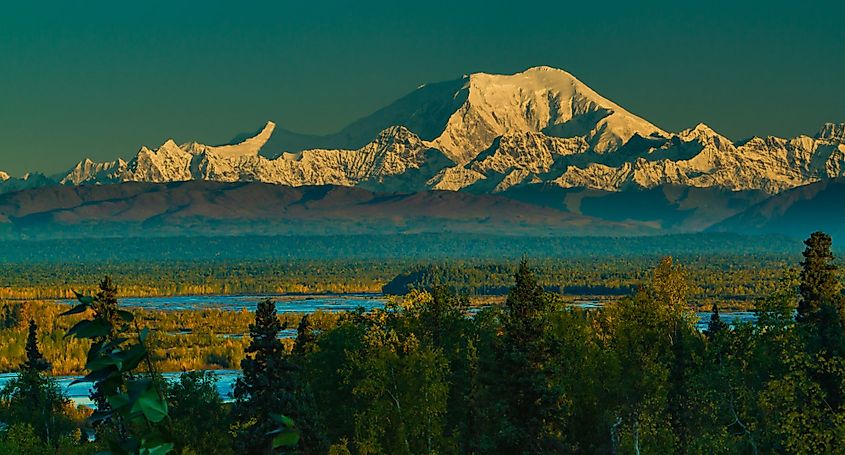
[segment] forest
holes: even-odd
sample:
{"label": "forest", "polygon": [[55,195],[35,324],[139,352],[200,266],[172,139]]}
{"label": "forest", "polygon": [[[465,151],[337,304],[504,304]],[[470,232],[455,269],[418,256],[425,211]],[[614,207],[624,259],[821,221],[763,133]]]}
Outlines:
{"label": "forest", "polygon": [[[795,262],[783,257],[739,269],[726,263],[709,266],[706,259],[664,257],[644,266],[643,260],[632,261],[623,277],[590,261],[558,270],[555,260],[522,260],[510,267],[476,263],[463,274],[464,261],[435,265],[420,263],[374,281],[393,284],[398,295],[383,309],[336,314],[278,315],[272,299],[262,302],[254,313],[131,311],[119,305],[121,275],[105,279],[75,295],[76,305],[5,301],[0,314],[4,347],[18,339],[17,347],[2,354],[20,374],[0,392],[0,453],[21,454],[167,454],[468,454],[497,453],[698,454],[845,454],[845,299],[830,236],[819,232],[810,235]],[[220,351],[220,366],[242,370],[230,401],[219,397],[206,365],[187,362],[194,348],[223,346],[231,341],[232,355]],[[607,286],[607,282],[629,287],[600,309],[582,309],[565,304],[565,286]],[[50,376],[58,371],[79,372],[93,385],[94,410],[74,408]],[[726,323],[719,293],[736,284],[742,303],[757,312],[756,323]],[[470,313],[471,295],[480,289],[504,292],[503,302]],[[204,328],[249,333],[242,339],[202,339]],[[705,303],[712,310],[707,330],[697,330],[694,311]],[[167,332],[193,328],[182,353]],[[176,381],[163,380],[162,371],[185,371]],[[295,339],[279,340],[279,332],[295,326]]]}
{"label": "forest", "polygon": [[[518,256],[512,259],[460,259],[438,260],[383,259],[357,260],[348,259],[326,260],[242,260],[180,261],[159,263],[130,261],[110,263],[67,262],[59,265],[52,263],[0,263],[0,299],[30,301],[74,298],[74,291],[93,293],[99,280],[107,274],[120,284],[119,297],[198,295],[279,294],[373,293],[401,295],[414,288],[442,285],[469,295],[506,295],[512,284]],[[774,292],[784,270],[795,266],[800,255],[772,254],[673,255],[685,266],[690,278],[689,302],[708,309],[713,302],[741,307],[751,304],[756,297]],[[532,258],[532,266],[539,282],[547,291],[570,296],[612,296],[631,295],[661,256],[644,256],[553,258]]]}

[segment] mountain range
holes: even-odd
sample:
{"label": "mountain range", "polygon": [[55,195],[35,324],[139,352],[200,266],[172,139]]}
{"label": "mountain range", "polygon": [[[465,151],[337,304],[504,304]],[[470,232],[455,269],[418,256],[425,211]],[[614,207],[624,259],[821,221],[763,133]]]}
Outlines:
{"label": "mountain range", "polygon": [[[352,187],[374,199],[396,193],[419,193],[418,203],[442,190],[458,194],[442,195],[458,214],[472,206],[484,207],[496,195],[497,204],[521,204],[519,210],[533,210],[530,223],[542,230],[539,220],[554,211],[569,228],[586,221],[599,231],[643,234],[653,230],[692,231],[741,225],[727,219],[768,200],[777,205],[775,194],[845,175],[845,124],[826,124],[815,135],[792,138],[757,137],[735,142],[703,124],[678,132],[668,132],[608,100],[565,71],[538,66],[513,75],[472,74],[456,80],[425,85],[393,103],[329,136],[298,135],[268,122],[256,133],[238,136],[230,144],[211,146],[195,142],[179,144],[170,139],[155,149],[143,147],[130,159],[96,163],[86,158],[67,172],[52,177],[33,173],[17,179],[0,172],[0,193],[34,190],[31,200],[47,197],[68,198],[71,191],[81,201],[99,191],[124,191],[77,188],[81,186],[137,183],[154,184],[195,181],[276,184],[288,199],[296,187],[330,186],[332,195],[345,194],[339,187]],[[235,194],[221,186],[176,187],[183,191]],[[0,223],[27,218],[0,204]],[[133,192],[170,193],[153,185],[130,185]],[[343,198],[332,197],[333,211],[341,210]],[[274,201],[282,196],[266,194],[267,189],[258,192]],[[63,206],[60,220],[72,216]],[[39,219],[53,219],[55,212]],[[388,209],[405,213],[394,205]]]}

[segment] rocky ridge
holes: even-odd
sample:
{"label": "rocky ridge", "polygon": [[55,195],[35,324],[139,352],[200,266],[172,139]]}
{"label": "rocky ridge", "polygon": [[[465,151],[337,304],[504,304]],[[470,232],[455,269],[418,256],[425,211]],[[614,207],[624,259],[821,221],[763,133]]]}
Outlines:
{"label": "rocky ridge", "polygon": [[179,145],[171,139],[154,150],[143,146],[132,159],[98,163],[85,159],[66,173],[51,179],[0,179],[0,193],[53,181],[67,185],[143,182],[158,183],[197,180],[228,182],[262,182],[293,186],[322,185],[360,186],[370,190],[412,192],[432,189],[492,193],[540,183],[567,188],[579,187],[616,191],[674,185],[733,190],[760,190],[770,194],[821,180],[845,175],[845,124],[825,124],[816,135],[792,138],[756,137],[736,143],[703,124],[677,133],[667,132],[606,99],[565,71],[539,66],[513,75],[473,74],[460,79],[425,86],[334,135],[319,137],[291,134],[269,121],[259,133],[229,145],[211,146],[195,142]]}

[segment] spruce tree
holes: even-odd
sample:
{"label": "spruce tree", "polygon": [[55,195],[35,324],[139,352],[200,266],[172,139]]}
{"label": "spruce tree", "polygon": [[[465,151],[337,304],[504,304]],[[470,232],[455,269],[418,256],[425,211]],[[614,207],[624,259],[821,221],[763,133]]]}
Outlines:
{"label": "spruce tree", "polygon": [[91,307],[94,311],[95,317],[107,321],[112,327],[111,333],[104,338],[109,342],[114,338],[114,334],[120,325],[120,321],[117,297],[118,289],[109,276],[107,276],[99,283],[99,289],[93,300]]}
{"label": "spruce tree", "polygon": [[21,366],[21,372],[28,372],[39,373],[49,370],[51,367],[50,363],[46,360],[38,348],[37,337],[37,333],[38,329],[35,321],[31,319],[29,322],[28,335],[27,341],[25,349],[26,355],[26,359]]}
{"label": "spruce tree", "polygon": [[294,342],[293,353],[298,356],[302,356],[313,350],[316,342],[316,334],[311,324],[309,315],[305,314],[301,319],[297,329],[297,335]]}
{"label": "spruce tree", "polygon": [[830,236],[822,232],[815,232],[804,242],[806,247],[803,253],[804,259],[801,263],[800,283],[799,290],[801,298],[798,305],[797,321],[802,322],[818,322],[819,312],[825,303],[838,303],[837,300],[841,299],[839,284],[836,278],[836,267],[833,263],[834,257],[831,251],[832,241]]}
{"label": "spruce tree", "polygon": [[705,330],[705,334],[707,338],[711,341],[721,332],[727,328],[727,324],[721,320],[718,305],[714,302],[712,306],[710,318],[707,329]]}
{"label": "spruce tree", "polygon": [[510,289],[505,305],[506,311],[505,328],[510,342],[514,343],[517,348],[524,348],[541,338],[543,329],[540,323],[542,318],[548,309],[549,303],[529,266],[527,260],[523,259],[519,265],[515,277],[515,286]]}
{"label": "spruce tree", "polygon": [[837,268],[833,263],[834,257],[831,251],[832,240],[829,235],[822,232],[814,232],[805,242],[806,248],[803,253],[804,259],[801,264],[799,292],[800,296],[796,321],[803,325],[809,336],[809,348],[811,352],[825,351],[836,356],[845,356],[845,311],[843,298],[837,276]]}
{"label": "spruce tree", "polygon": [[549,343],[545,336],[546,322],[551,302],[531,270],[527,261],[523,259],[519,264],[515,277],[515,286],[510,290],[505,304],[504,327],[498,372],[505,416],[497,451],[511,453],[538,453],[564,451],[563,439],[566,410],[561,407],[565,401],[559,392],[551,388],[548,380],[549,366],[552,355]]}
{"label": "spruce tree", "polygon": [[[800,276],[798,313],[796,318],[806,337],[808,351],[812,354],[834,359],[845,357],[845,326],[842,295],[836,275],[837,269],[833,263],[834,257],[831,251],[832,240],[830,236],[822,232],[814,232],[805,242],[806,248],[803,253],[804,259]],[[813,375],[827,396],[827,402],[834,409],[840,409],[845,403],[841,385],[845,379],[840,372],[822,372]]]}
{"label": "spruce tree", "polygon": [[301,432],[300,442],[296,449],[298,453],[322,453],[325,449],[325,442],[312,420],[314,414],[301,399],[300,370],[288,357],[278,336],[283,327],[277,317],[274,301],[267,299],[258,304],[255,315],[255,322],[249,326],[251,341],[246,350],[248,357],[241,361],[242,376],[237,380],[233,394],[236,401],[233,412],[238,426],[238,434],[235,442],[238,453],[253,454],[271,453],[272,438],[269,434],[279,426],[273,415],[283,415],[292,419]]}
{"label": "spruce tree", "polygon": [[4,403],[4,415],[0,418],[10,424],[29,424],[41,441],[55,446],[61,437],[69,432],[74,427],[65,412],[71,402],[53,380],[44,373],[51,367],[38,348],[37,339],[38,328],[34,320],[30,320],[26,348],[26,359],[21,363],[19,376],[7,384],[0,392],[0,403]]}

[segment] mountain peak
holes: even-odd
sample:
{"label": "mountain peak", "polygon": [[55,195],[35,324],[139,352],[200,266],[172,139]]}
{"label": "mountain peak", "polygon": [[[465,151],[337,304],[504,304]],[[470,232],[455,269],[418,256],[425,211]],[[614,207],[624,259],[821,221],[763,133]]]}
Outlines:
{"label": "mountain peak", "polygon": [[841,123],[837,124],[833,123],[825,123],[816,135],[816,139],[829,140],[845,143],[845,123]]}
{"label": "mountain peak", "polygon": [[448,119],[442,132],[434,141],[435,145],[457,163],[465,164],[488,148],[495,138],[507,134],[523,132],[541,132],[547,135],[564,138],[583,137],[599,153],[616,150],[636,133],[644,137],[655,134],[669,136],[664,131],[600,95],[566,71],[541,65],[512,75],[474,73],[466,86],[467,99]]}
{"label": "mountain peak", "polygon": [[495,192],[539,182],[566,187],[578,186],[613,191],[669,184],[742,190],[753,189],[773,193],[823,178],[845,175],[845,124],[825,124],[815,139],[805,136],[796,139],[756,138],[736,144],[702,123],[672,135],[610,101],[564,70],[539,65],[511,75],[475,73],[466,78],[427,84],[337,133],[320,137],[294,134],[268,120],[259,131],[241,135],[227,144],[212,146],[196,142],[179,145],[170,139],[153,151],[144,146],[129,163],[120,160],[97,164],[87,159],[52,183],[176,182],[189,180],[256,181],[294,186],[333,184],[391,191],[442,189]]}
{"label": "mountain peak", "polygon": [[276,125],[273,121],[267,121],[261,131],[256,135],[246,139],[239,143],[219,146],[206,146],[205,150],[218,156],[230,159],[251,156],[258,156],[261,150],[270,138],[275,129]]}
{"label": "mountain peak", "polygon": [[531,67],[518,74],[523,74],[527,75],[532,74],[536,74],[553,73],[561,76],[565,76],[577,80],[572,74],[562,69],[557,68],[549,66],[542,65],[540,66]]}
{"label": "mountain peak", "polygon": [[702,139],[707,140],[717,138],[727,140],[724,136],[720,134],[707,125],[700,122],[692,128],[686,129],[678,133],[678,136],[682,138],[685,141],[691,141],[697,139]]}
{"label": "mountain peak", "polygon": [[406,127],[401,125],[396,125],[387,128],[379,133],[373,142],[381,143],[388,141],[401,141],[405,142],[409,140],[419,142],[420,140],[415,134]]}

